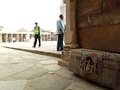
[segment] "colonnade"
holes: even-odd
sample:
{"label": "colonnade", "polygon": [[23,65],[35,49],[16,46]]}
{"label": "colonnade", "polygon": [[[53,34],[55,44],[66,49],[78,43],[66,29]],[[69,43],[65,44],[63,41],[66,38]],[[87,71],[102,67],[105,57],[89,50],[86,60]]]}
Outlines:
{"label": "colonnade", "polygon": [[[29,42],[33,37],[34,39],[34,33],[32,32],[0,32],[0,43],[3,42],[14,42],[15,39],[15,42]],[[55,34],[47,33],[42,33],[41,36],[41,40],[44,41],[48,41],[52,40],[53,41],[57,40],[57,38]]]}

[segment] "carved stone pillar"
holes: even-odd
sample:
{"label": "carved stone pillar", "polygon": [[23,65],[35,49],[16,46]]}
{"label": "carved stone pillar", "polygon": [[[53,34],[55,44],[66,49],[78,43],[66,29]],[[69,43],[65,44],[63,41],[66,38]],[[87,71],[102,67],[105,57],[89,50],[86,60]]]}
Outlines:
{"label": "carved stone pillar", "polygon": [[77,34],[76,25],[76,0],[66,0],[63,2],[66,2],[66,25],[65,40],[65,44],[64,49],[62,53],[62,59],[65,60],[69,60],[69,59],[70,55],[69,57],[70,53],[70,49],[74,49],[79,47],[78,42]]}
{"label": "carved stone pillar", "polygon": [[66,27],[67,29],[65,33],[65,47],[68,46],[71,48],[77,48],[78,46],[78,40],[77,39],[79,38],[77,38],[76,23],[76,0],[66,0]]}
{"label": "carved stone pillar", "polygon": [[76,22],[76,1],[78,0],[64,0],[64,3],[66,3],[66,29],[64,37],[65,37],[65,43],[64,50],[62,52],[62,60],[58,62],[59,65],[69,67],[69,62],[71,54],[71,50],[74,49],[78,48],[79,47],[78,43],[77,32],[76,25],[77,27]]}

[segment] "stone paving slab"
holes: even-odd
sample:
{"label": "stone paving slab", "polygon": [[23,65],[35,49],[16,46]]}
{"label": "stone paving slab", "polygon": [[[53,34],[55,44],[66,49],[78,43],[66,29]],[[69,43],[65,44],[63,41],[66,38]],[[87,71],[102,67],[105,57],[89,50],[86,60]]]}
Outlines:
{"label": "stone paving slab", "polygon": [[47,71],[48,69],[48,73],[53,73],[61,69],[62,67],[56,64],[52,64],[54,65],[48,65],[44,66]]}
{"label": "stone paving slab", "polygon": [[0,69],[0,74],[1,72],[0,76],[0,80],[1,80],[5,78],[20,72],[27,70],[27,69],[32,67],[34,65],[32,64],[22,63],[24,64],[18,64],[13,66]]}
{"label": "stone paving slab", "polygon": [[30,86],[36,89],[37,90],[64,90],[64,88],[68,86],[72,81],[73,80],[69,80],[65,78],[59,76],[55,74],[47,74],[37,79],[33,80],[29,83],[29,87]]}
{"label": "stone paving slab", "polygon": [[55,60],[47,60],[45,61],[39,61],[42,65],[46,65],[53,64],[57,64],[59,62]]}
{"label": "stone paving slab", "polygon": [[57,51],[56,48],[57,41],[43,41],[41,42],[42,44],[40,48],[37,47],[35,48],[32,47],[33,43],[34,42],[22,42],[8,43],[0,43],[0,46],[13,49],[25,51],[34,53],[46,55],[56,57],[61,58],[62,51],[61,53],[61,51]]}
{"label": "stone paving slab", "polygon": [[31,87],[27,86],[24,90],[37,90]]}
{"label": "stone paving slab", "polygon": [[[75,74],[68,70],[68,68],[62,67],[57,64],[60,59],[58,58],[42,55],[28,52],[20,51],[6,48],[0,47],[0,58],[1,56],[0,63],[0,90],[89,90],[90,87],[90,90],[107,90],[107,89],[101,86],[97,85],[82,79],[81,77],[77,77]],[[40,63],[42,60],[44,63],[45,64]],[[110,90],[109,88],[108,90]],[[46,62],[47,61],[49,62]],[[53,63],[54,62],[56,63]]]}
{"label": "stone paving slab", "polygon": [[76,78],[75,74],[73,72],[69,71],[69,69],[65,67],[63,67],[63,68],[56,72],[56,74],[65,78],[72,80]]}
{"label": "stone paving slab", "polygon": [[17,80],[22,79],[26,80],[30,80],[33,79],[38,78],[43,75],[47,73],[47,70],[41,65],[37,66],[39,65],[37,65],[33,66],[33,67],[28,69],[24,71],[11,76],[10,75],[10,79],[9,77],[3,80],[14,80],[12,79]]}
{"label": "stone paving slab", "polygon": [[27,80],[18,80],[14,81],[0,81],[0,90],[24,90],[24,89],[26,86],[28,82]]}
{"label": "stone paving slab", "polygon": [[100,86],[100,85],[90,81],[83,78],[78,75],[77,74],[75,80],[72,84],[71,82],[71,85],[70,85],[66,88],[63,90],[113,90],[108,88],[107,88]]}

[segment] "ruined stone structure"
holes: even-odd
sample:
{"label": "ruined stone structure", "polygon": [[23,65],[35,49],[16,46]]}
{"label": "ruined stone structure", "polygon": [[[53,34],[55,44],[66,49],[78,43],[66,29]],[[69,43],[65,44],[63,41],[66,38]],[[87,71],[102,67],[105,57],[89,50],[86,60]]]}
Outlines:
{"label": "ruined stone structure", "polygon": [[[100,84],[103,84],[99,79],[103,78],[105,74],[107,78],[107,75],[111,81],[106,82],[105,86],[118,90],[120,90],[120,80],[116,80],[119,79],[120,79],[120,60],[118,57],[120,57],[120,11],[120,0],[64,0],[64,3],[66,3],[66,21],[67,29],[65,33],[65,43],[64,50],[62,53],[62,61],[59,61],[59,64],[62,65],[69,67],[71,71],[72,71],[90,80],[92,80]],[[85,71],[87,71],[87,69],[83,69],[83,71],[81,71],[80,66],[84,60],[89,60],[88,58],[92,58],[90,59],[93,61],[92,63],[100,62],[99,61],[105,64],[105,65],[109,63],[111,65],[108,65],[107,69],[103,68],[100,71],[101,74],[102,72],[102,76],[100,75],[98,75],[96,80],[91,77],[94,77],[94,72],[89,74]],[[91,57],[85,57],[83,56],[89,56],[89,52],[92,50],[90,49],[94,50],[98,50],[94,52],[96,53],[95,54],[100,51],[104,51],[98,54],[99,57],[100,55],[99,59],[94,57],[96,57],[97,56]],[[105,55],[109,55],[107,56],[114,54],[114,56],[118,55],[119,56],[115,58],[102,58],[101,55],[103,55],[104,57],[104,52],[106,52],[106,54]],[[113,62],[117,62],[113,64],[118,67],[111,70],[112,65],[110,63]],[[86,52],[86,53],[81,52],[81,49],[84,48]],[[111,76],[115,76],[116,77],[109,77],[109,74],[111,74]],[[89,75],[83,74],[83,73],[83,72],[88,74]],[[77,59],[77,61],[76,62],[76,57],[79,56]],[[78,51],[80,53],[74,53]],[[71,63],[69,65],[69,61],[73,63]],[[79,65],[76,66],[77,62]],[[116,74],[114,74],[115,72],[113,71],[116,71]],[[86,66],[85,64],[85,68],[87,68]],[[85,59],[81,58],[81,57],[82,57]],[[102,67],[101,64],[100,67]],[[113,54],[108,54],[111,53]],[[103,73],[106,72],[108,73]],[[76,72],[75,70],[76,68]]]}
{"label": "ruined stone structure", "polygon": [[[18,31],[12,32],[7,32],[1,31],[0,34],[0,44],[2,42],[13,42],[13,38],[15,38],[15,41],[18,42],[29,42],[33,37],[34,39],[34,33],[32,32],[20,32],[22,31],[16,32]],[[56,41],[57,38],[55,33],[53,32],[43,32],[41,35],[41,40],[44,41],[51,41],[49,40],[53,41]],[[10,41],[8,41],[8,40],[9,40]]]}
{"label": "ruined stone structure", "polygon": [[119,39],[120,30],[119,32],[120,26],[120,1],[118,0],[91,0],[87,1],[83,0],[65,0],[66,4],[66,16],[67,26],[67,30],[65,34],[66,38],[65,36],[66,41],[65,44],[65,49],[66,47],[71,48],[83,48],[99,50],[113,52],[118,52],[119,54],[120,50],[119,46],[120,44],[120,37]]}

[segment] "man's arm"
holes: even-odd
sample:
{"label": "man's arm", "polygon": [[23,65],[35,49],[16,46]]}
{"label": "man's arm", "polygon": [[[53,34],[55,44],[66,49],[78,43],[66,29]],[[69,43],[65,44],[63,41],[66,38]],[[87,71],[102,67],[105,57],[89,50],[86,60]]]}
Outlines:
{"label": "man's arm", "polygon": [[62,34],[64,34],[62,30],[60,29],[58,30],[60,30]]}

